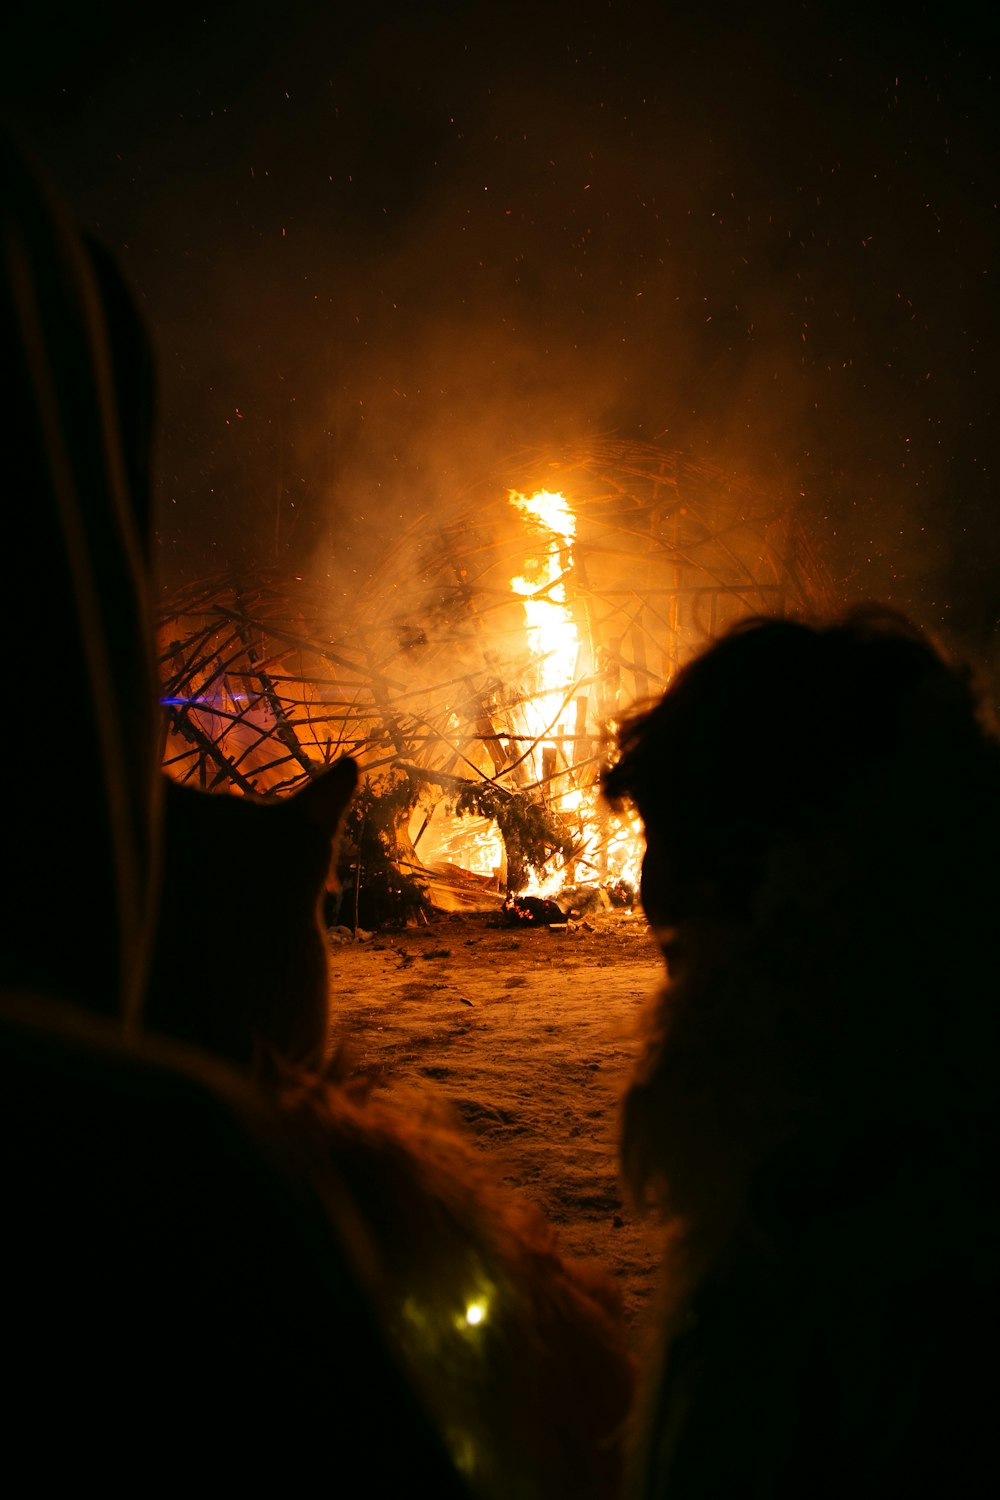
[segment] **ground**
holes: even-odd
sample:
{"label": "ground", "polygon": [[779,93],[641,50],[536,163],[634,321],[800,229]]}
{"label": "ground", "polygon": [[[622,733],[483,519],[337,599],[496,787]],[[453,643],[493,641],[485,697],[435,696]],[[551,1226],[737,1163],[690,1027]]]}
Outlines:
{"label": "ground", "polygon": [[497,1175],[538,1203],[555,1226],[564,1252],[601,1261],[619,1282],[631,1339],[638,1346],[655,1291],[659,1261],[657,1227],[630,1207],[620,1184],[617,1162],[618,1102],[636,1052],[636,1026],[641,1010],[662,979],[662,963],[641,915],[612,910],[560,930],[545,927],[503,928],[494,915],[449,916],[412,930],[341,942],[331,934],[331,976],[337,1038],[346,1038],[354,1069],[374,1079],[378,1091],[404,1099],[411,1088],[448,1102],[477,1143],[495,1161]]}

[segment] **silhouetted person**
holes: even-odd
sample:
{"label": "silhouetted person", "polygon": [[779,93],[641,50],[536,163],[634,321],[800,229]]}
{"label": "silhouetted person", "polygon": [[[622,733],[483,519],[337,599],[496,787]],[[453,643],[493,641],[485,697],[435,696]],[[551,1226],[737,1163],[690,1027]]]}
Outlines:
{"label": "silhouetted person", "polygon": [[1,759],[6,887],[0,900],[0,1253],[2,1264],[3,1481],[11,1488],[59,1492],[94,1486],[106,1494],[315,1488],[331,1493],[464,1495],[441,1446],[390,1355],[371,1306],[374,1265],[363,1229],[333,1168],[288,1135],[277,1112],[219,1063],[143,1036],[141,1012],[159,876],[160,814],[156,696],[148,619],[150,364],[139,320],[108,256],[86,245],[23,159],[0,137],[0,350],[6,375],[3,445],[8,543],[3,595],[6,707]]}
{"label": "silhouetted person", "polygon": [[828,626],[751,619],[685,667],[657,707],[623,727],[620,759],[605,777],[609,796],[634,801],[646,825],[642,899],[667,961],[669,980],[650,1017],[644,1051],[624,1103],[623,1162],[634,1192],[657,1203],[668,1225],[661,1361],[650,1371],[635,1444],[632,1495],[654,1499],[965,1496],[993,1491],[997,1321],[996,1104],[1000,810],[1000,752],[965,677],[901,616],[869,608]]}

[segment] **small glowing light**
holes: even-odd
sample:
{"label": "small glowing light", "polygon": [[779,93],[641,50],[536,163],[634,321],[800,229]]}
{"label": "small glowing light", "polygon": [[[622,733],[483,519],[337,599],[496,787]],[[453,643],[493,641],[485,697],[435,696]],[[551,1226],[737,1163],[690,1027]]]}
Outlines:
{"label": "small glowing light", "polygon": [[487,1305],[485,1299],[483,1299],[470,1303],[466,1309],[465,1318],[467,1325],[472,1326],[477,1326],[485,1321],[487,1309]]}

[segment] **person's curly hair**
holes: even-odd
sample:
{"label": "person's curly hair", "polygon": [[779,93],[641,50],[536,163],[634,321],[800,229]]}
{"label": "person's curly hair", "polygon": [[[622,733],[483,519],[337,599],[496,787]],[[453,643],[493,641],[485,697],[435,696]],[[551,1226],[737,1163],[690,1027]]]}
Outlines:
{"label": "person's curly hair", "polygon": [[653,925],[678,935],[683,962],[651,1012],[642,1058],[625,1101],[622,1156],[630,1183],[692,1231],[743,1216],[767,1163],[796,1138],[861,1136],[872,1122],[965,1118],[988,1105],[995,1028],[994,927],[1000,883],[995,862],[1000,822],[1000,747],[984,723],[968,674],[952,664],[906,619],[887,609],[865,608],[832,623],[756,618],[743,622],[684,668],[658,705],[625,723],[619,737],[621,757],[603,779],[609,799],[634,802],[645,823],[648,846],[642,896]]}

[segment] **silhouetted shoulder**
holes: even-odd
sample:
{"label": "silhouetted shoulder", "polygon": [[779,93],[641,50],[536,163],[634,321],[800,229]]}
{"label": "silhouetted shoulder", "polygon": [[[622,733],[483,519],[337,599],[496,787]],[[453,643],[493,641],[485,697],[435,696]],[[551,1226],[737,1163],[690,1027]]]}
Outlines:
{"label": "silhouetted shoulder", "polygon": [[[373,1313],[365,1238],[329,1163],[313,1164],[271,1109],[239,1080],[201,1055],[151,1043],[125,1045],[112,1026],[38,996],[4,994],[0,1006],[0,1153],[4,1186],[5,1358],[16,1375],[8,1388],[5,1458],[9,1474],[31,1472],[61,1486],[97,1462],[110,1493],[170,1483],[188,1488],[194,1473],[218,1483],[285,1488],[290,1466],[308,1483],[334,1463],[367,1473],[374,1493],[402,1493],[410,1484],[460,1500],[464,1490],[394,1362]],[[304,1451],[294,1434],[310,1435]]]}

